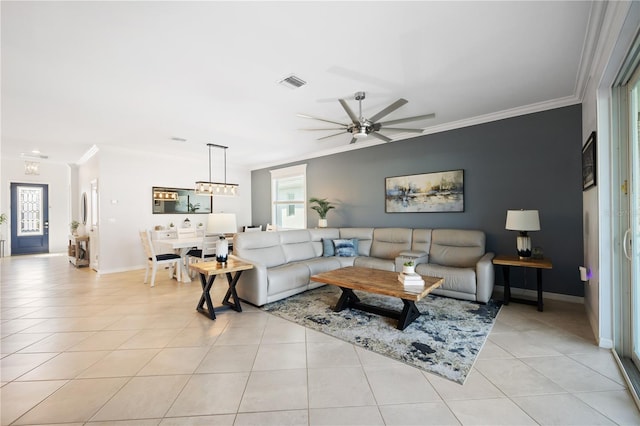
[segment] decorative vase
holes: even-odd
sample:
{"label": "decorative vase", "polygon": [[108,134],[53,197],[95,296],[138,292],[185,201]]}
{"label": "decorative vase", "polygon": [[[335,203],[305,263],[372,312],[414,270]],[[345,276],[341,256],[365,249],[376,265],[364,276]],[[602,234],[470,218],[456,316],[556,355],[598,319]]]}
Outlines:
{"label": "decorative vase", "polygon": [[403,273],[406,274],[414,274],[415,272],[415,265],[411,265],[413,266],[403,266]]}
{"label": "decorative vase", "polygon": [[221,235],[220,238],[216,244],[216,258],[217,262],[222,263],[226,263],[228,259],[228,243],[224,235]]}
{"label": "decorative vase", "polygon": [[326,228],[327,226],[327,219],[319,219],[318,223],[318,227],[321,228]]}

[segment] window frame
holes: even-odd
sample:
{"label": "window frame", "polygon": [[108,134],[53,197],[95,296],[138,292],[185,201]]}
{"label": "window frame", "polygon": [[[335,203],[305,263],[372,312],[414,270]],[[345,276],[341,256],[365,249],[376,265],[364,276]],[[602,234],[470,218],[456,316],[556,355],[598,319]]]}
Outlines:
{"label": "window frame", "polygon": [[[277,226],[277,229],[306,229],[307,219],[307,185],[306,170],[307,164],[299,164],[301,165],[292,166],[278,169],[270,170],[271,176],[271,223]],[[303,209],[303,226],[300,228],[285,227],[281,224],[277,222],[277,207],[280,205],[301,205]],[[295,177],[301,177],[303,182],[302,185],[302,199],[286,200],[277,200],[277,192],[278,180],[293,178]]]}

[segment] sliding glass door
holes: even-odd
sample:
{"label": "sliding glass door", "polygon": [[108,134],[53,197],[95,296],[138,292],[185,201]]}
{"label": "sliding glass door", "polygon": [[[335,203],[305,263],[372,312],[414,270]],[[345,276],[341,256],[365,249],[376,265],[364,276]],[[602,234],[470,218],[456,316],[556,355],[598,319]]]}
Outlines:
{"label": "sliding glass door", "polygon": [[[628,261],[628,283],[631,295],[630,299],[632,354],[632,360],[640,370],[640,133],[640,73],[637,69],[629,83],[629,137],[626,149],[628,161],[628,169],[626,181],[622,189],[627,193],[628,215],[622,215],[623,221],[626,216],[625,230],[622,243],[623,247],[624,261]],[[621,152],[624,160],[624,146]]]}

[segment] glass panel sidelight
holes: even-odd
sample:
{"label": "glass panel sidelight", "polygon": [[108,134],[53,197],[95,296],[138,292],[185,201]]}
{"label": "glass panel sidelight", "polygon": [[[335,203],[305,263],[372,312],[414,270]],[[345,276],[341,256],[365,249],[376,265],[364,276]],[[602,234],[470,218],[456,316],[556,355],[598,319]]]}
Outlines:
{"label": "glass panel sidelight", "polygon": [[44,234],[43,208],[43,188],[39,187],[34,187],[18,186],[18,223],[17,236],[35,236]]}

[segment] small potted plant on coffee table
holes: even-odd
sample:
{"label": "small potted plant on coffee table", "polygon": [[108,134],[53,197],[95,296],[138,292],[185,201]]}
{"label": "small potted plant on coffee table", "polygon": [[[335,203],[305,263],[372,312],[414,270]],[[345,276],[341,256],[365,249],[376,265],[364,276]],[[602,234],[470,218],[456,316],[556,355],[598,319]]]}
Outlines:
{"label": "small potted plant on coffee table", "polygon": [[403,274],[408,274],[406,275],[414,274],[415,272],[415,264],[413,260],[410,260],[403,263]]}

